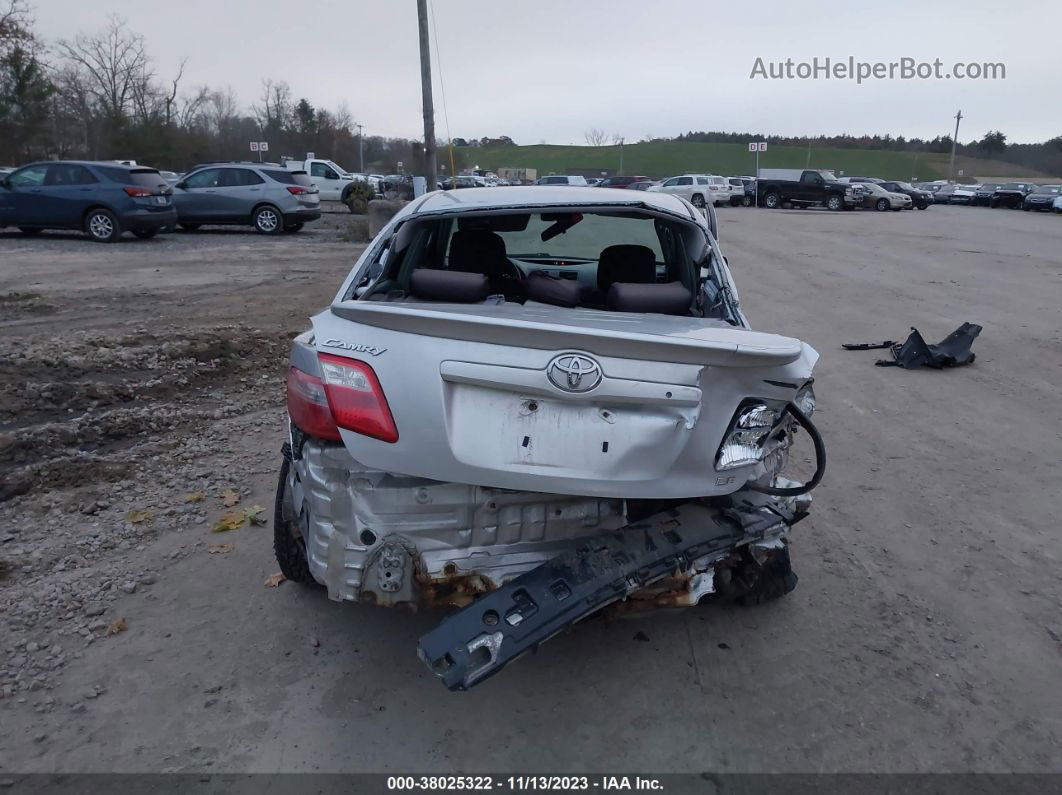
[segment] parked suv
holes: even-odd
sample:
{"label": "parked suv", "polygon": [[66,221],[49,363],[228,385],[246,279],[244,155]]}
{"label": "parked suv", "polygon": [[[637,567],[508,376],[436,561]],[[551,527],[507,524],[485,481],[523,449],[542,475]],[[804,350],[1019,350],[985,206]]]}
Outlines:
{"label": "parked suv", "polygon": [[316,220],[320,217],[319,191],[304,171],[292,171],[278,164],[225,162],[198,165],[186,174],[174,187],[174,198],[180,226],[186,230],[194,230],[205,224],[226,224],[251,225],[261,234],[299,231],[305,223]]}
{"label": "parked suv", "polygon": [[995,208],[1001,206],[1016,209],[1022,208],[1026,196],[1038,186],[1029,183],[1019,182],[1009,182],[1001,185],[994,191],[990,200],[990,207]]}
{"label": "parked suv", "polygon": [[704,207],[707,203],[714,206],[729,203],[730,191],[726,178],[717,175],[687,174],[664,180],[661,185],[649,188],[648,191],[672,194],[685,199],[697,207]]}
{"label": "parked suv", "polygon": [[81,229],[97,242],[116,242],[126,230],[141,238],[152,238],[162,229],[175,227],[177,219],[173,204],[171,188],[155,169],[124,165],[113,162],[71,161],[51,161],[30,164],[0,178],[0,226],[18,226],[24,234],[38,234],[45,229]]}
{"label": "parked suv", "polygon": [[[798,339],[750,330],[718,241],[714,210],[699,211],[679,197],[650,192],[516,187],[473,195],[428,193],[403,208],[367,247],[329,306],[312,318],[312,328],[293,340],[287,383],[288,423],[275,506],[274,550],[284,576],[293,581],[321,584],[333,600],[385,607],[462,607],[419,640],[419,658],[451,689],[468,689],[567,627],[604,608],[620,613],[695,605],[707,597],[753,604],[783,596],[797,585],[788,554],[790,528],[810,511],[810,492],[823,476],[826,450],[810,418],[815,406],[811,383],[817,352]],[[809,449],[788,460],[792,443],[802,429],[810,439]]]}

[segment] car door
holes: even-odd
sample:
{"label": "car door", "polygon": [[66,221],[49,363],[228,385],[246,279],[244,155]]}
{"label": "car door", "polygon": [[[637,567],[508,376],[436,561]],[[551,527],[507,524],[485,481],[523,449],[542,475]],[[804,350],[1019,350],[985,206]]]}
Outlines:
{"label": "car door", "polygon": [[206,223],[217,222],[221,213],[222,202],[219,190],[220,168],[208,168],[195,172],[187,177],[175,187],[174,202],[178,211],[179,220],[183,222]]}
{"label": "car door", "polygon": [[46,223],[60,227],[80,228],[85,211],[93,204],[99,185],[99,180],[84,166],[71,163],[54,163],[49,165],[44,183],[41,188],[43,199],[43,211],[46,215]]}
{"label": "car door", "polygon": [[678,189],[679,177],[674,177],[665,181],[660,185],[659,190],[660,192],[669,193],[675,193]]}
{"label": "car door", "polygon": [[674,187],[671,192],[690,201],[694,191],[694,181],[693,177],[687,176],[676,178]]}
{"label": "car door", "polygon": [[321,200],[337,201],[341,199],[343,184],[338,174],[324,162],[313,161],[310,168],[310,176],[313,182],[318,188]]}
{"label": "car door", "polygon": [[38,226],[44,224],[47,213],[46,207],[47,203],[43,190],[43,184],[47,175],[48,164],[34,164],[15,171],[7,177],[5,187],[0,188],[0,225],[26,226]]}
{"label": "car door", "polygon": [[823,201],[824,188],[824,178],[818,173],[811,171],[804,171],[801,176],[798,188],[798,199],[804,201]]}
{"label": "car door", "polygon": [[240,223],[249,222],[253,208],[261,199],[264,180],[252,170],[244,168],[221,168],[218,181],[217,194],[219,220],[231,223]]}

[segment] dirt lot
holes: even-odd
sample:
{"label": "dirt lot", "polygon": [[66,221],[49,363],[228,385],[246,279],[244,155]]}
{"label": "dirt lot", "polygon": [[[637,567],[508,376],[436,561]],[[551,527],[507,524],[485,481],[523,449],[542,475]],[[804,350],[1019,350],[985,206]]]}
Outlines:
{"label": "dirt lot", "polygon": [[[759,608],[711,607],[614,623],[590,622],[558,638],[469,694],[450,694],[415,657],[416,638],[439,618],[329,603],[322,590],[262,584],[275,569],[269,525],[213,534],[209,528],[227,511],[270,507],[283,434],[282,381],[287,338],[333,295],[359,248],[338,239],[339,215],[294,236],[271,239],[231,229],[98,246],[74,235],[0,233],[0,743],[0,773],[39,771],[1062,771],[1062,609],[1058,521],[1062,500],[1062,330],[1062,219],[1001,210],[937,206],[923,213],[720,210],[723,243],[754,327],[801,337],[819,349],[817,420],[827,440],[830,465],[810,518],[794,530],[794,563],[802,582],[788,598]],[[966,320],[984,325],[975,366],[943,373],[874,368],[879,352],[843,352],[839,343],[903,337],[912,324],[936,341]],[[228,489],[238,492],[239,505],[224,505]]]}

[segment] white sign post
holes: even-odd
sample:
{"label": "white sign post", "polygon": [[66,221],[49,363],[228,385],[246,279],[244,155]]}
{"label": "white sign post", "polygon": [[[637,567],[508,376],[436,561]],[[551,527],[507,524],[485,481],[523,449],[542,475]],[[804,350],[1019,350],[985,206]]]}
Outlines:
{"label": "white sign post", "polygon": [[748,147],[748,152],[755,152],[756,156],[755,163],[755,175],[756,179],[755,194],[755,206],[759,208],[758,197],[759,167],[759,152],[767,152],[767,142],[749,142]]}

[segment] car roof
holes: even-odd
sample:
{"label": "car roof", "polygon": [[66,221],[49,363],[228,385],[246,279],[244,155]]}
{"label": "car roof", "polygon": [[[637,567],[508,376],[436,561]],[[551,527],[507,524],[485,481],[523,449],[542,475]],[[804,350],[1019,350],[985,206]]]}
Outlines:
{"label": "car roof", "polygon": [[414,213],[450,210],[523,209],[532,209],[536,207],[554,207],[558,205],[595,205],[610,204],[636,206],[686,216],[691,215],[685,201],[666,193],[654,193],[640,192],[633,194],[628,190],[607,188],[571,186],[553,188],[549,186],[510,186],[502,187],[465,189],[458,192],[438,191],[426,194],[420,204],[414,209]]}
{"label": "car roof", "polygon": [[128,165],[114,161],[69,160],[47,160],[28,163],[16,168],[20,169],[28,166],[43,165],[73,165],[92,166],[125,169],[132,171],[153,170],[158,170],[153,167],[142,165]]}

